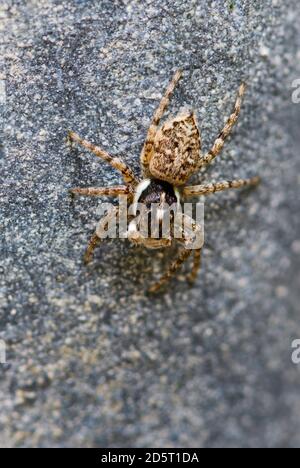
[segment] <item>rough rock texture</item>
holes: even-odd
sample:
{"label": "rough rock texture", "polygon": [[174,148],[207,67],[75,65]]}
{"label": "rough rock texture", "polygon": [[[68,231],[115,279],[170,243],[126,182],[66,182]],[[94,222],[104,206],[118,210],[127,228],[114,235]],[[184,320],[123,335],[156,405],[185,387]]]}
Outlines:
{"label": "rough rock texture", "polygon": [[[7,365],[0,365],[0,406],[1,446],[158,447],[291,447],[300,446],[300,368],[291,363],[291,340],[300,337],[299,300],[300,227],[299,214],[299,145],[300,105],[291,104],[292,81],[300,77],[299,0],[194,0],[85,0],[2,0],[0,8],[0,243],[0,337],[7,345]],[[188,289],[182,274],[165,293],[153,299],[145,296],[145,286],[165,267],[171,254],[150,253],[134,249],[123,242],[108,242],[98,249],[94,263],[87,269],[82,262],[83,250],[96,222],[100,200],[69,199],[68,187],[113,184],[121,180],[116,172],[83,150],[71,152],[65,143],[66,130],[73,129],[139,168],[138,157],[150,118],[169,79],[177,67],[185,68],[185,76],[175,93],[170,110],[171,114],[187,104],[197,109],[206,150],[210,146],[231,109],[238,86],[243,79],[250,85],[240,121],[221,158],[204,174],[204,180],[261,175],[264,183],[258,190],[218,194],[206,200],[206,245],[202,272],[195,287]]]}

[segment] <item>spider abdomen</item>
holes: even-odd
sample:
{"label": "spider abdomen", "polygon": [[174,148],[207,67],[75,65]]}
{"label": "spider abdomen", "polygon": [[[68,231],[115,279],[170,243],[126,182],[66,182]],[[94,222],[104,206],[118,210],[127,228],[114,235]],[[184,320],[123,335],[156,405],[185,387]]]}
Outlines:
{"label": "spider abdomen", "polygon": [[195,114],[191,112],[186,112],[179,115],[175,118],[166,122],[158,131],[154,143],[154,151],[150,161],[149,168],[151,175],[157,179],[164,181],[177,186],[184,185],[193,173],[198,169],[200,157],[201,145],[201,140]]}

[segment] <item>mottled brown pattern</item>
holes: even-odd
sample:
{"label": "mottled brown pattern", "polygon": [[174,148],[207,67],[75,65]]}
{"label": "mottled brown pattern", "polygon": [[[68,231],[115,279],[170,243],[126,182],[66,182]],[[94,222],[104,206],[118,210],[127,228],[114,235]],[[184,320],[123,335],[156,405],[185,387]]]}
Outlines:
{"label": "mottled brown pattern", "polygon": [[157,133],[155,138],[153,155],[150,161],[149,167],[151,175],[159,179],[164,180],[176,186],[184,185],[193,173],[198,169],[200,157],[201,145],[200,133],[197,124],[195,113],[187,112],[179,115],[172,120],[167,121]]}

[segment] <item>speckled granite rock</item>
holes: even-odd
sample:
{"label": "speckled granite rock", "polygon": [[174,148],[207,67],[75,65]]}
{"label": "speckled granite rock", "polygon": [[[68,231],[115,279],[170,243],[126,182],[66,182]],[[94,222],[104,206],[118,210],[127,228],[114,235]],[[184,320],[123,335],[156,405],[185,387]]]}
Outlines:
{"label": "speckled granite rock", "polygon": [[[291,363],[291,339],[300,338],[299,297],[300,276],[299,183],[300,162],[299,149],[300,106],[291,105],[292,80],[300,77],[299,0],[237,0],[95,1],[65,0],[2,0],[0,10],[0,216],[1,236],[0,297],[0,336],[7,344],[7,365],[0,365],[0,408],[1,446],[160,447],[291,447],[300,446],[300,370]],[[83,151],[70,152],[64,141],[70,127],[115,154],[121,154],[138,171],[138,157],[149,121],[167,82],[177,67],[184,67],[185,77],[175,93],[170,113],[187,104],[197,109],[205,148],[209,148],[231,107],[240,81],[247,80],[249,87],[240,122],[220,159],[205,173],[204,180],[261,174],[264,184],[256,191],[220,194],[206,200],[206,247],[201,274],[194,289],[188,289],[180,276],[166,293],[151,299],[144,295],[145,286],[165,266],[168,258],[133,249],[123,242],[105,243],[88,269],[82,264],[82,254],[97,219],[97,200],[70,200],[67,188],[78,185],[111,184],[120,181],[118,174]]]}

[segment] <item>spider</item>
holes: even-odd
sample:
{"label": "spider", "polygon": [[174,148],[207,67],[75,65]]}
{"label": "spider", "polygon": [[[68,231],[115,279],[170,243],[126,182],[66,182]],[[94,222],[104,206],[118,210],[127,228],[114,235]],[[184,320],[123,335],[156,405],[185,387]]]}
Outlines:
{"label": "spider", "polygon": [[[143,146],[140,158],[142,177],[138,178],[128,166],[120,158],[109,155],[106,151],[82,138],[73,131],[69,132],[68,136],[70,143],[74,142],[89,150],[121,173],[124,181],[124,185],[108,187],[90,188],[74,188],[69,191],[74,195],[97,196],[110,196],[115,197],[126,194],[129,203],[145,203],[147,206],[152,203],[180,203],[190,197],[207,195],[229,189],[235,189],[255,186],[261,181],[259,177],[218,182],[192,186],[186,185],[190,177],[196,173],[199,169],[210,164],[219,154],[238,119],[241,108],[242,100],[246,87],[244,83],[240,86],[233,111],[221,132],[208,153],[202,155],[201,148],[201,138],[195,112],[186,110],[181,112],[174,118],[168,120],[160,127],[160,122],[168,106],[172,94],[183,73],[177,70],[168,86],[154,115]],[[194,236],[200,233],[202,228],[191,219],[192,232],[187,233],[183,232],[182,239],[178,241],[183,247],[178,256],[158,282],[148,290],[153,293],[167,284],[192,253],[194,257],[193,266],[188,278],[190,282],[194,282],[200,269],[202,248],[193,249],[187,248]],[[138,231],[138,223],[130,222],[128,232],[128,238],[132,243],[150,248],[163,248],[168,247],[175,241],[174,237],[153,239],[143,237]],[[96,231],[89,242],[85,256],[85,263],[90,262],[94,251],[100,240]],[[101,221],[106,223],[118,215],[119,207],[113,207],[106,218]]]}

